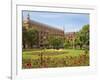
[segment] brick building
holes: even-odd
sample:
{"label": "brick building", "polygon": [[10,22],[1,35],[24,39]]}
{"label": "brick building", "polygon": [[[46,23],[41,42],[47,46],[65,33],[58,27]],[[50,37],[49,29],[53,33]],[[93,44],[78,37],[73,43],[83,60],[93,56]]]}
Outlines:
{"label": "brick building", "polygon": [[75,38],[75,32],[67,32],[65,35],[66,40],[73,41]]}
{"label": "brick building", "polygon": [[51,36],[58,37],[58,36],[64,39],[64,31],[60,29],[52,27],[52,26],[38,22],[30,19],[30,16],[28,15],[27,19],[22,21],[22,26],[27,29],[32,28],[38,31],[38,42],[36,46],[40,48],[40,47],[49,46],[48,42],[48,38]]}

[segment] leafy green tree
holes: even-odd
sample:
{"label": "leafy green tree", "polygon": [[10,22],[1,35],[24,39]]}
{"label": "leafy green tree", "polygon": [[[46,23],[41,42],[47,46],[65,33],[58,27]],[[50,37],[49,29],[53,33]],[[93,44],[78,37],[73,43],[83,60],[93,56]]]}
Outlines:
{"label": "leafy green tree", "polygon": [[67,40],[66,40],[64,44],[64,48],[66,49],[70,48],[71,44],[71,42]]}
{"label": "leafy green tree", "polygon": [[28,47],[28,48],[32,48],[34,44],[35,45],[36,45],[38,41],[38,31],[31,28],[29,29],[28,30],[23,27],[22,30],[23,28],[22,32],[22,36],[23,48],[26,48],[26,43]]}
{"label": "leafy green tree", "polygon": [[38,31],[30,28],[27,32],[27,36],[25,37],[27,37],[27,41],[31,49],[33,46],[34,45],[36,45],[38,40]]}
{"label": "leafy green tree", "polygon": [[27,48],[25,47],[27,42],[27,36],[26,38],[27,34],[27,31],[25,27],[22,27],[22,40],[23,48]]}
{"label": "leafy green tree", "polygon": [[82,29],[78,32],[76,34],[75,45],[78,46],[76,45],[80,46],[81,49],[89,49],[89,24],[85,25],[84,25]]}
{"label": "leafy green tree", "polygon": [[49,41],[49,43],[54,49],[58,49],[63,47],[64,38],[63,40],[61,37],[57,37],[51,36],[53,37],[50,37],[48,41]]}

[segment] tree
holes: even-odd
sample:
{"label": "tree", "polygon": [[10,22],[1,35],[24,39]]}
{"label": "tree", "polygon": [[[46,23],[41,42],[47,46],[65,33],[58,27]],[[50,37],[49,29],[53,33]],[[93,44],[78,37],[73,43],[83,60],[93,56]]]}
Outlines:
{"label": "tree", "polygon": [[27,42],[27,36],[26,38],[27,34],[27,31],[25,27],[22,27],[22,40],[23,48],[27,48],[25,46]]}
{"label": "tree", "polygon": [[84,25],[82,29],[78,32],[76,34],[75,45],[79,45],[81,49],[89,49],[89,24],[85,25]]}
{"label": "tree", "polygon": [[50,37],[48,41],[49,41],[49,43],[54,49],[58,49],[63,47],[64,38],[63,40],[61,37],[57,37],[51,36],[53,37]]}
{"label": "tree", "polygon": [[38,40],[38,31],[33,29],[29,29],[27,32],[27,41],[31,49],[33,46],[34,45],[36,45]]}
{"label": "tree", "polygon": [[66,40],[64,44],[64,47],[65,49],[70,48],[71,44],[72,43],[68,40]]}
{"label": "tree", "polygon": [[28,47],[28,48],[32,48],[34,44],[35,45],[36,45],[38,41],[38,31],[34,29],[31,28],[29,29],[28,30],[23,27],[22,36],[23,44],[23,48],[27,48],[25,46],[27,43]]}

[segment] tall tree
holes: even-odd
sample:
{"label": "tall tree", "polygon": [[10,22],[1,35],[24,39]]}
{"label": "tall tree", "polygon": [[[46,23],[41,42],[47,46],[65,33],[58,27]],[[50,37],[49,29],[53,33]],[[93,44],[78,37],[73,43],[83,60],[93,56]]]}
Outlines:
{"label": "tall tree", "polygon": [[23,27],[22,34],[22,38],[23,48],[27,48],[26,47],[27,44],[28,48],[32,48],[34,46],[32,45],[37,45],[38,41],[38,31],[31,28],[29,29],[28,30]]}
{"label": "tall tree", "polygon": [[64,43],[64,48],[67,49],[71,47],[71,42],[68,40],[67,39]]}
{"label": "tall tree", "polygon": [[36,45],[38,40],[38,31],[31,28],[27,31],[27,35],[26,38],[27,36],[27,41],[31,49],[33,46],[34,45]]}
{"label": "tall tree", "polygon": [[75,44],[80,46],[80,48],[85,48],[89,49],[89,24],[85,25],[84,25],[82,29],[78,32],[76,34]]}
{"label": "tall tree", "polygon": [[54,49],[58,49],[62,47],[63,47],[64,38],[63,40],[61,37],[57,37],[53,36],[49,38],[49,43]]}
{"label": "tall tree", "polygon": [[27,37],[27,31],[25,27],[22,27],[22,40],[23,48],[26,48],[27,39],[26,35]]}

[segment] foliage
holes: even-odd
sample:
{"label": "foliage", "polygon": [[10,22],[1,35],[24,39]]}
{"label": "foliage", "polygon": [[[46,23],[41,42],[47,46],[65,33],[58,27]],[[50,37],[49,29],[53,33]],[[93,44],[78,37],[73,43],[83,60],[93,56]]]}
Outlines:
{"label": "foliage", "polygon": [[81,31],[80,29],[80,31],[76,33],[75,46],[80,46],[81,49],[89,49],[89,25],[87,24],[88,25],[84,25],[82,29]]}
{"label": "foliage", "polygon": [[66,49],[70,48],[71,44],[71,42],[67,40],[64,42],[64,48]]}
{"label": "foliage", "polygon": [[63,47],[63,45],[64,39],[63,39],[60,37],[55,37],[53,36],[48,38],[50,39],[48,40],[50,45],[55,49],[58,49]]}
{"label": "foliage", "polygon": [[23,48],[25,48],[25,44],[27,43],[27,39],[26,34],[27,36],[27,31],[25,27],[22,27],[22,38]]}
{"label": "foliage", "polygon": [[23,29],[23,33],[22,34],[23,38],[23,42],[24,46],[26,43],[28,46],[28,47],[32,48],[34,44],[35,45],[37,43],[38,39],[38,31],[34,29],[31,28],[27,30],[24,28]]}
{"label": "foliage", "polygon": [[29,29],[27,32],[27,40],[31,47],[32,49],[32,45],[35,45],[37,43],[38,39],[37,35],[38,37],[38,32],[37,31],[33,29]]}
{"label": "foliage", "polygon": [[[22,60],[24,61],[22,61],[23,65],[22,68],[30,68],[31,65],[31,68],[40,68],[55,67],[61,67],[76,66],[88,66],[89,64],[89,56],[88,54],[84,54],[84,51],[82,50],[66,49],[59,50],[51,49],[46,49],[45,51],[43,50],[37,50],[33,51],[35,50],[31,51],[33,50],[29,51],[24,51],[22,56],[23,56]],[[38,54],[40,54],[43,53],[42,60],[42,65],[41,62],[41,56]]]}

